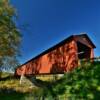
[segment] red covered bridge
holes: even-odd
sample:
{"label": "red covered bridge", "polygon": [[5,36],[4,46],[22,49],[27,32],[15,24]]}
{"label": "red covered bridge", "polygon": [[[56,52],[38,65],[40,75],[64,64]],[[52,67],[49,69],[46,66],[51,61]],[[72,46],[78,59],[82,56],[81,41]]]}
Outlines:
{"label": "red covered bridge", "polygon": [[15,75],[31,75],[48,74],[59,74],[69,71],[78,66],[78,63],[79,59],[85,59],[94,58],[94,48],[96,48],[95,46],[90,39],[87,34],[82,34],[80,35],[73,35],[64,40],[56,45],[45,51],[39,55],[33,58],[27,62],[17,68],[15,72]]}

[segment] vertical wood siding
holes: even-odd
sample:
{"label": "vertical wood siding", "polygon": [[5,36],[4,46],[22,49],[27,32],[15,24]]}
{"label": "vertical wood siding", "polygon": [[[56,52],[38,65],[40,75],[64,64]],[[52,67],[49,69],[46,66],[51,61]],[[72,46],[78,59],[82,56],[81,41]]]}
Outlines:
{"label": "vertical wood siding", "polygon": [[20,67],[16,70],[16,74],[18,75],[27,74],[25,75],[36,74],[46,74],[53,73],[51,74],[56,73],[64,73],[64,72],[72,70],[72,69],[78,65],[77,47],[76,43],[73,39],[73,41],[71,41],[55,49],[56,50],[51,51],[48,53],[34,60],[29,62],[21,67]]}

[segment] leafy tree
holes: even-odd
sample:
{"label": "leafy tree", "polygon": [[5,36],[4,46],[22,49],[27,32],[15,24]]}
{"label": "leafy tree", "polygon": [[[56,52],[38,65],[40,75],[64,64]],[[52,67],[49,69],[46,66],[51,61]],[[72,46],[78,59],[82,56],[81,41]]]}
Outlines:
{"label": "leafy tree", "polygon": [[20,53],[19,50],[21,39],[21,34],[18,28],[17,29],[15,18],[17,14],[16,15],[16,11],[14,7],[10,4],[9,0],[0,0],[0,70],[5,67],[6,68],[10,68],[16,66],[16,65],[18,62],[17,58]]}

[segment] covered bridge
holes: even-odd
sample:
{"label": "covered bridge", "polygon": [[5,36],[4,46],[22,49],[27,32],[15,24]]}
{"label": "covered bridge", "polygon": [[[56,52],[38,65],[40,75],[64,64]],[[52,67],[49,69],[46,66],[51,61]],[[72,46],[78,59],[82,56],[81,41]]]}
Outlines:
{"label": "covered bridge", "polygon": [[47,50],[35,57],[25,63],[17,68],[15,71],[15,75],[31,75],[48,74],[60,74],[65,72],[70,71],[74,68],[78,66],[78,63],[79,59],[85,59],[94,58],[94,48],[96,48],[92,41],[90,39],[87,34],[82,34],[78,35],[73,35],[62,41],[56,45]]}

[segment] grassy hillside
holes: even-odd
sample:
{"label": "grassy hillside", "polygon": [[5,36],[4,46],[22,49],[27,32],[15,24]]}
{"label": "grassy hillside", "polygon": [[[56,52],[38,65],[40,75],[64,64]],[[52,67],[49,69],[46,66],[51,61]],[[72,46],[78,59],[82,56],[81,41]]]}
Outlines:
{"label": "grassy hillside", "polygon": [[[36,80],[38,84],[38,85],[34,86],[35,87],[30,87],[29,81],[24,84],[21,84],[20,86],[19,79],[14,78],[12,74],[4,73],[3,72],[2,77],[0,83],[0,98],[2,98],[2,100],[35,100],[37,97],[37,100],[41,100],[45,94],[45,96],[46,100],[58,100],[58,97],[61,100],[94,100],[98,100],[100,97],[100,62],[98,61],[93,62],[95,63],[88,63],[82,62],[82,64],[77,68],[71,72],[65,73],[66,74],[62,77],[55,80],[47,76],[46,78],[42,77],[42,76]],[[40,84],[40,87],[39,85]]]}

